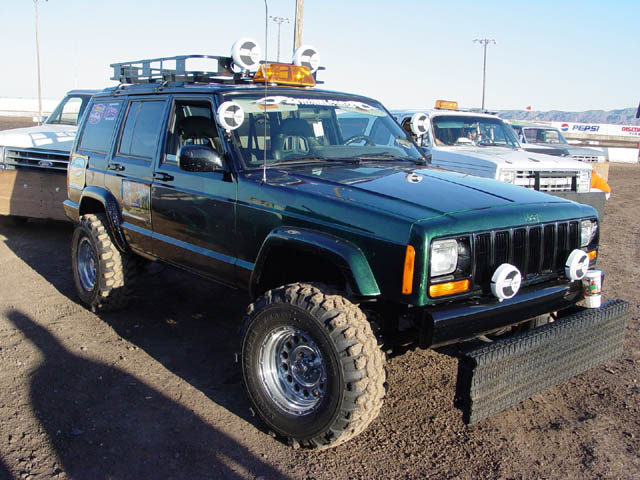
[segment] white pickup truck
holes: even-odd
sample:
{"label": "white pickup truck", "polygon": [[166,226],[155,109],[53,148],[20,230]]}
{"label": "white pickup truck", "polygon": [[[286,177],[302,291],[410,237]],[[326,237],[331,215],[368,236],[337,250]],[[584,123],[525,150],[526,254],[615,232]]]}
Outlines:
{"label": "white pickup truck", "polygon": [[522,148],[513,130],[500,118],[494,115],[453,109],[437,108],[425,111],[409,110],[391,112],[406,131],[410,131],[411,119],[417,114],[426,115],[423,133],[414,136],[419,144],[432,155],[432,165],[444,169],[499,180],[544,192],[581,203],[593,206],[602,219],[604,211],[605,193],[591,189],[592,166],[588,164],[565,157],[528,152]]}
{"label": "white pickup truck", "polygon": [[61,204],[66,198],[66,173],[70,152],[76,133],[78,123],[90,98],[97,91],[93,90],[73,90],[68,93],[42,125],[31,127],[0,131],[0,215],[10,215],[16,221],[22,221],[27,218],[45,218],[67,220]]}

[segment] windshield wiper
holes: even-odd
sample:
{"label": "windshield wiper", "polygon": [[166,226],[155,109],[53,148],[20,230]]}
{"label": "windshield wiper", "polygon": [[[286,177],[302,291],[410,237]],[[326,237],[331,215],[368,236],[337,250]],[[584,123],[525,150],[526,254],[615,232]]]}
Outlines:
{"label": "windshield wiper", "polygon": [[409,161],[418,164],[424,164],[425,162],[421,159],[413,159],[399,156],[387,153],[374,153],[370,154],[363,154],[348,158],[356,159],[360,161],[379,161],[377,160],[386,161],[402,161],[404,162]]}
{"label": "windshield wiper", "polygon": [[318,156],[306,156],[302,157],[293,157],[288,159],[284,159],[274,162],[268,162],[266,166],[275,166],[287,164],[287,165],[296,164],[309,163],[326,162],[331,160],[324,157]]}

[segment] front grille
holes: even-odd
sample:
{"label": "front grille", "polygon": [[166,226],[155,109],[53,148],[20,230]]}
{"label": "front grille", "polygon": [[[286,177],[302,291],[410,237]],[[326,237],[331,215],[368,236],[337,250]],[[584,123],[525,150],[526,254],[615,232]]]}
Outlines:
{"label": "front grille", "polygon": [[69,153],[48,150],[26,149],[5,149],[5,162],[7,165],[46,169],[53,170],[59,170],[66,171],[69,159]]}
{"label": "front grille", "polygon": [[566,260],[570,252],[579,247],[579,236],[578,221],[569,221],[527,226],[473,234],[473,252],[474,268],[473,277],[475,285],[482,287],[484,291],[489,292],[491,277],[497,267],[504,263],[509,263],[516,266],[522,274],[524,281],[533,280],[537,277],[563,272]]}
{"label": "front grille", "polygon": [[595,155],[571,155],[571,158],[575,160],[586,162],[593,162],[597,163],[599,161],[599,157]]}
{"label": "front grille", "polygon": [[549,172],[530,170],[518,170],[516,173],[515,184],[521,186],[545,192],[568,192],[577,190],[577,172]]}

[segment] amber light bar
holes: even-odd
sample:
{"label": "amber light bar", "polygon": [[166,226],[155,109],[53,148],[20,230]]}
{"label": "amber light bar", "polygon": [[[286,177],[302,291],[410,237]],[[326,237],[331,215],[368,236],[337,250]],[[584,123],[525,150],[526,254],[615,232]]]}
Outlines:
{"label": "amber light bar", "polygon": [[430,285],[429,290],[429,296],[433,298],[438,297],[460,293],[470,290],[470,282],[467,278],[467,280],[462,280],[450,282],[440,283],[441,284]]}
{"label": "amber light bar", "polygon": [[315,80],[309,69],[304,66],[298,66],[289,64],[269,63],[260,66],[253,79],[253,83],[273,83],[281,85],[314,87],[316,84]]}
{"label": "amber light bar", "polygon": [[458,105],[457,101],[440,100],[436,100],[435,107],[438,109],[458,110]]}

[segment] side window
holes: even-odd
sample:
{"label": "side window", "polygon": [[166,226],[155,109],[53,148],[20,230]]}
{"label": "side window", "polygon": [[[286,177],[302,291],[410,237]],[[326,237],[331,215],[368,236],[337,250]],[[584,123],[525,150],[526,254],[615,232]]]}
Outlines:
{"label": "side window", "polygon": [[164,101],[135,101],[131,102],[120,141],[119,152],[120,155],[142,158],[151,160],[154,157],[157,147],[163,117]]}
{"label": "side window", "polygon": [[109,149],[117,120],[122,104],[122,100],[103,100],[93,104],[84,124],[79,145],[79,150],[90,151],[100,153],[106,153]]}
{"label": "side window", "polygon": [[170,121],[163,163],[177,164],[177,158],[180,148],[186,145],[207,145],[222,154],[222,146],[211,107],[208,102],[200,102],[189,100],[176,100]]}
{"label": "side window", "polygon": [[538,132],[534,129],[524,129],[524,133],[527,141],[529,143],[536,143],[537,141],[537,136],[536,132]]}

